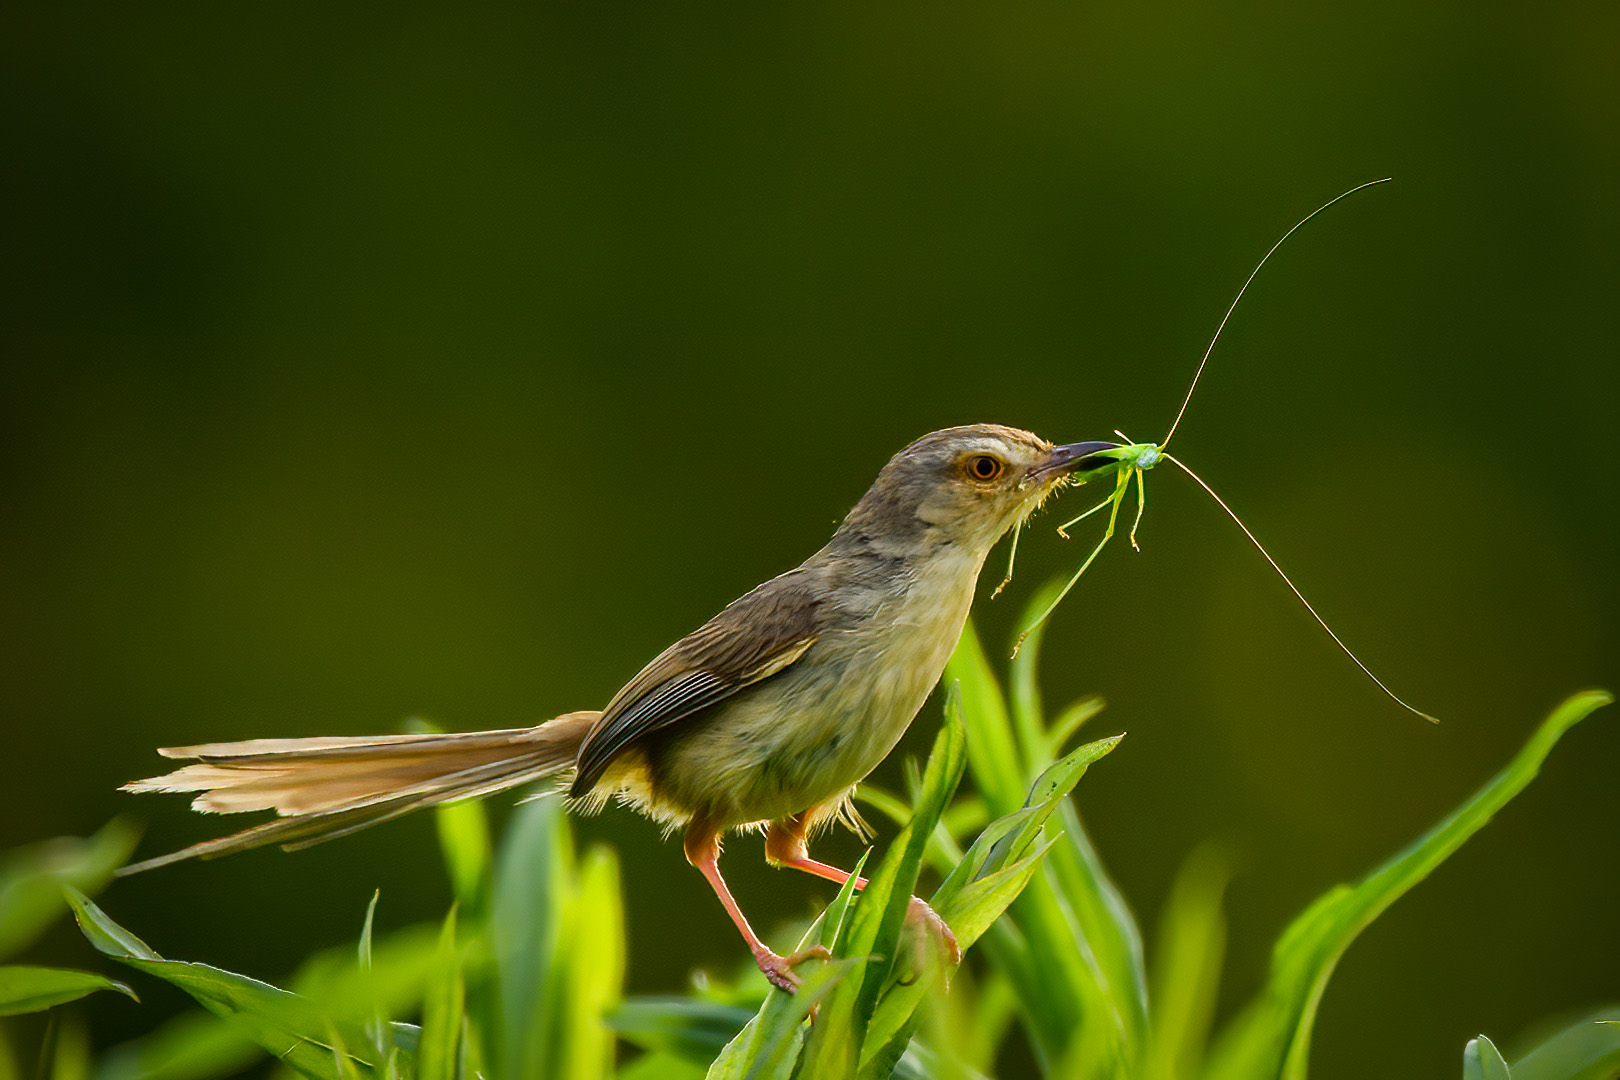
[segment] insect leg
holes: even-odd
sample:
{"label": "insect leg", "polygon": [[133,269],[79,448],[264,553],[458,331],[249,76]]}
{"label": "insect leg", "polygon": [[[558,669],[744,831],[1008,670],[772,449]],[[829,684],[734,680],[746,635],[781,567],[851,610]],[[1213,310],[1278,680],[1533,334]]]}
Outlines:
{"label": "insect leg", "polygon": [[997,597],[1012,580],[1018,544],[1024,520],[1019,520],[1014,526],[1010,546],[1009,558],[1005,576],[995,588],[991,595],[991,599]]}
{"label": "insect leg", "polygon": [[1133,549],[1140,552],[1136,537],[1138,528],[1143,518],[1145,510],[1145,470],[1139,469],[1134,469],[1137,485],[1138,505],[1136,514],[1129,535],[1129,539]]}
{"label": "insect leg", "polygon": [[1014,657],[1030,633],[1044,622],[1086,571],[1114,535],[1119,507],[1128,489],[1131,470],[1123,470],[1118,474],[1115,491],[1108,500],[1086,513],[1093,513],[1105,506],[1112,505],[1107,527],[1103,536],[1074,574],[1057,594],[1021,633],[1013,648]]}
{"label": "insect leg", "polygon": [[1117,504],[1119,496],[1116,488],[1116,492],[1095,506],[1076,517],[1058,526],[1057,531],[1061,537],[1068,539],[1067,529],[1112,504]]}

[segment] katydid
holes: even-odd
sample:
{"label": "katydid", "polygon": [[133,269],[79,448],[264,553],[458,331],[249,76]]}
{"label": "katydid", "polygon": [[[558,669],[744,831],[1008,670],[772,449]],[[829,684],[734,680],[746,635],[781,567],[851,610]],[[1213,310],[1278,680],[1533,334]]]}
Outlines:
{"label": "katydid", "polygon": [[[1073,483],[1080,484],[1113,474],[1115,488],[1107,498],[1057,528],[1066,539],[1070,527],[1107,509],[1107,523],[1101,538],[1069,580],[1019,636],[1014,655],[1030,632],[1043,623],[1089,568],[1116,533],[1121,506],[1134,485],[1138,502],[1129,534],[1130,546],[1139,551],[1136,536],[1145,508],[1145,473],[1167,459],[1188,474],[1232,519],[1335,644],[1389,697],[1403,708],[1428,721],[1438,723],[1435,717],[1416,709],[1395,694],[1346,646],[1242,521],[1216,492],[1185,464],[1166,451],[1181,421],[1215,346],[1238,303],[1267,261],[1291,235],[1313,218],[1345,198],[1368,187],[1389,181],[1384,178],[1350,188],[1305,216],[1278,239],[1254,267],[1223,316],[1196,369],[1187,392],[1165,438],[1157,443],[1136,443],[1116,430],[1125,444],[1090,455],[1087,466],[1075,473]],[[1018,537],[1013,538],[1014,555]],[[1009,559],[1008,578],[1013,567]]]}

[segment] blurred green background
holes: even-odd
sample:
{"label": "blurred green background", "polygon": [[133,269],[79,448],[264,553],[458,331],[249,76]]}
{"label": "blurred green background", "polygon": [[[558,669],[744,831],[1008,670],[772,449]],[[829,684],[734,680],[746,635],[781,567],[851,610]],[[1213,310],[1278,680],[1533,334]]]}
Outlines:
{"label": "blurred green background", "polygon": [[[1296,218],[1357,181],[1395,176],[1310,224],[1268,265],[1230,325],[1175,448],[1235,505],[1345,639],[1401,694],[1447,721],[1437,730],[1395,709],[1330,644],[1217,510],[1181,476],[1155,473],[1140,555],[1112,549],[1056,616],[1045,655],[1048,698],[1108,697],[1099,729],[1131,733],[1078,795],[1104,855],[1148,920],[1187,850],[1213,837],[1236,857],[1227,1008],[1254,989],[1276,930],[1305,901],[1399,847],[1483,781],[1566,691],[1620,682],[1616,397],[1620,387],[1620,9],[1600,2],[1477,6],[1428,1],[1335,6],[1176,3],[445,7],[12,5],[0,35],[4,423],[0,429],[0,846],[93,829],[116,812],[148,821],[148,855],[224,831],[174,800],[133,800],[113,788],[159,768],[153,746],[254,736],[383,733],[415,714],[453,728],[514,726],[601,703],[650,656],[742,592],[814,551],[891,453],[926,430],[974,420],[1013,423],[1057,440],[1161,437],[1209,334],[1254,261]],[[1484,1030],[1502,1042],[1547,1013],[1620,998],[1620,724],[1604,715],[1572,733],[1537,786],[1354,946],[1322,1003],[1314,1076],[1449,1076],[1465,1039]],[[274,979],[310,948],[352,938],[374,887],[389,923],[436,916],[448,901],[427,821],[410,821],[302,854],[259,853],[120,882],[103,902],[158,948]],[[694,967],[730,967],[746,955],[701,879],[648,823],[616,811],[584,825],[626,855],[632,990],[678,990]],[[803,917],[830,888],[766,869],[743,838],[725,865],[756,923]],[[1079,562],[1046,516],[1026,536],[1011,594],[977,609],[987,638],[1002,642],[1035,584]],[[148,1029],[169,1001],[93,1004],[105,1040]],[[89,965],[89,949],[64,929],[44,960]],[[840,835],[817,852],[847,862],[858,847]]]}

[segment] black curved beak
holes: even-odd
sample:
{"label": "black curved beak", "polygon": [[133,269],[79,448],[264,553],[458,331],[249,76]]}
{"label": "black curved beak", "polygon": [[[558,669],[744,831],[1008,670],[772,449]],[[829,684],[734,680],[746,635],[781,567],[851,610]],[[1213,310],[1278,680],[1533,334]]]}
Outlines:
{"label": "black curved beak", "polygon": [[1067,475],[1117,463],[1113,457],[1097,457],[1101,452],[1118,449],[1122,444],[1104,441],[1089,441],[1062,445],[1054,448],[1049,460],[1032,471],[1032,475],[1042,480],[1056,476]]}

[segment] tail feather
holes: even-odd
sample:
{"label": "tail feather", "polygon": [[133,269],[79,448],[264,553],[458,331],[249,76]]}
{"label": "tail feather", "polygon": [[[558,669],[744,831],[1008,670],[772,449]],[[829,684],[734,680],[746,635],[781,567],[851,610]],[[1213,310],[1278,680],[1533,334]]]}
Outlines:
{"label": "tail feather", "polygon": [[135,792],[200,792],[191,805],[200,812],[223,813],[273,809],[282,817],[235,834],[122,868],[118,874],[127,875],[192,858],[206,859],[274,844],[289,850],[305,848],[436,804],[477,799],[571,769],[578,747],[599,714],[587,711],[567,714],[534,728],[449,735],[414,735],[353,738],[269,739],[163,749],[164,756],[197,760],[166,775],[130,782],[123,789]]}

